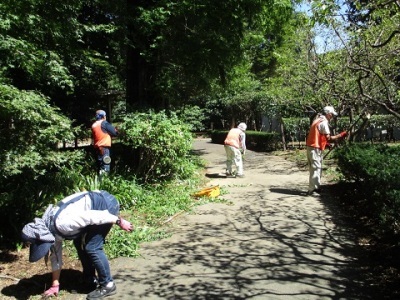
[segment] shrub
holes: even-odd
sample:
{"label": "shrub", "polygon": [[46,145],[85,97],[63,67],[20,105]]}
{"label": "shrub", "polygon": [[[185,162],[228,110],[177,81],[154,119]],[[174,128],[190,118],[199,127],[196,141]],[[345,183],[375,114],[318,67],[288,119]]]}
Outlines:
{"label": "shrub", "polygon": [[193,106],[186,106],[182,108],[176,112],[179,119],[189,126],[190,130],[195,132],[204,131],[205,129],[204,120],[205,122],[205,115],[204,110],[199,107],[195,105]]}
{"label": "shrub", "polygon": [[37,175],[43,174],[48,170],[49,166],[59,166],[67,163],[74,159],[75,153],[62,153],[57,149],[57,145],[65,139],[74,140],[74,130],[69,119],[61,114],[58,110],[49,104],[47,98],[35,92],[20,91],[12,87],[4,85],[0,85],[0,140],[3,151],[6,155],[0,156],[0,162],[2,166],[0,170],[0,176],[7,177],[22,173],[25,170],[29,170]]}
{"label": "shrub", "polygon": [[174,179],[184,179],[189,177],[193,174],[194,170],[190,155],[193,139],[189,127],[179,120],[175,114],[168,115],[164,112],[155,113],[151,112],[148,113],[140,113],[130,114],[125,117],[119,128],[124,133],[121,137],[121,142],[132,149],[132,155],[135,150],[138,156],[136,159],[138,163],[135,172],[137,178],[146,183],[155,182],[166,181]]}
{"label": "shrub", "polygon": [[376,145],[356,143],[358,144],[350,144],[338,149],[336,153],[340,170],[344,176],[345,180],[356,183],[355,187],[360,194],[368,200],[366,204],[369,211],[372,216],[378,219],[385,230],[395,231],[399,230],[398,226],[400,219],[400,202],[399,198],[400,194],[400,146],[389,146],[381,144]]}
{"label": "shrub", "polygon": [[83,153],[79,151],[60,151],[57,146],[66,138],[73,139],[74,130],[69,119],[64,116],[55,108],[50,105],[47,98],[35,92],[21,91],[6,85],[0,85],[0,142],[2,146],[3,153],[0,157],[1,168],[0,173],[0,237],[4,244],[19,239],[22,225],[33,218],[37,212],[47,205],[49,201],[61,194],[68,192],[74,185],[74,179],[82,170]]}

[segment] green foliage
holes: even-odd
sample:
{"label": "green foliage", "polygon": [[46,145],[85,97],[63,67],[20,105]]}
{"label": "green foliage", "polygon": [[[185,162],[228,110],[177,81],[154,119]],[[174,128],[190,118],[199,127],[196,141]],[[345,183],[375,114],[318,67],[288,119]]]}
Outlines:
{"label": "green foliage", "polygon": [[310,128],[310,119],[308,118],[283,118],[285,137],[286,140],[291,142],[298,141],[304,141],[307,135]]}
{"label": "green foliage", "polygon": [[35,92],[20,91],[13,87],[6,85],[0,85],[0,142],[3,146],[4,155],[0,156],[0,162],[2,166],[0,170],[0,227],[8,230],[0,232],[0,236],[5,242],[14,239],[19,235],[20,226],[26,221],[31,219],[36,212],[44,207],[55,197],[68,192],[73,188],[75,180],[82,168],[81,162],[84,156],[81,151],[61,151],[58,147],[64,139],[73,139],[74,130],[69,119],[60,114],[59,110],[51,106],[46,98]]}
{"label": "green foliage", "polygon": [[184,123],[188,125],[191,131],[204,131],[205,129],[204,121],[205,119],[204,109],[201,109],[200,107],[196,105],[190,106],[187,105],[177,110],[176,113],[180,120]]}
{"label": "green foliage", "polygon": [[229,125],[232,119],[237,120],[242,120],[249,124],[253,123],[261,129],[261,124],[259,124],[260,116],[267,112],[271,112],[269,109],[271,105],[271,99],[267,93],[261,89],[261,83],[258,81],[253,79],[240,77],[239,76],[233,79],[228,89],[224,91],[219,100],[224,106],[224,112],[223,116]]}
{"label": "green foliage", "polygon": [[339,168],[347,181],[354,182],[358,192],[367,199],[367,208],[372,216],[379,218],[382,225],[387,231],[399,231],[398,223],[400,220],[400,203],[399,199],[400,191],[400,183],[398,179],[400,178],[400,146],[394,146],[363,144],[358,143],[356,144],[350,144],[338,149],[336,153]]}
{"label": "green foliage", "polygon": [[[276,151],[279,147],[279,135],[274,132],[262,132],[252,131],[246,130],[246,147],[251,150],[258,151]],[[215,143],[223,145],[226,137],[228,133],[228,131],[215,130],[211,132],[211,139],[212,143]]]}
{"label": "green foliage", "polygon": [[[285,137],[286,141],[296,142],[301,141],[305,141],[310,128],[310,118],[291,118],[282,118],[284,125]],[[348,117],[340,117],[330,123],[331,131],[334,134],[345,130],[349,128],[350,124]]]}
{"label": "green foliage", "polygon": [[392,115],[372,115],[369,121],[369,124],[374,127],[377,128],[385,128],[400,127],[400,119]]}
{"label": "green foliage", "polygon": [[70,165],[56,167],[49,165],[49,170],[42,175],[38,175],[25,170],[20,174],[14,175],[0,180],[1,185],[0,194],[0,225],[3,230],[0,230],[0,236],[4,244],[19,240],[20,232],[23,225],[42,213],[45,207],[51,203],[55,203],[64,196],[76,191],[76,182],[83,170],[78,163],[69,162]]}
{"label": "green foliage", "polygon": [[[67,5],[57,5],[48,2],[23,0],[16,3],[6,0],[0,7],[0,12],[3,26],[0,25],[0,51],[4,59],[1,64],[5,70],[4,74],[18,87],[34,86],[34,89],[41,90],[49,88],[55,88],[69,92],[74,88],[74,82],[64,60],[64,49],[68,48],[72,41],[79,39],[80,31],[74,18],[79,1],[72,1]],[[70,21],[65,22],[66,18]]]}
{"label": "green foliage", "polygon": [[246,143],[248,148],[252,150],[259,151],[274,151],[280,148],[281,144],[279,140],[280,135],[278,133],[274,132],[266,132],[246,131]]}
{"label": "green foliage", "polygon": [[382,108],[400,119],[399,108],[399,90],[398,69],[399,59],[397,51],[399,47],[398,30],[400,19],[397,4],[392,2],[379,1],[345,1],[342,6],[336,1],[329,0],[325,1],[311,1],[312,14],[311,18],[315,24],[323,24],[325,30],[333,33],[333,38],[329,37],[326,42],[337,40],[336,44],[331,43],[330,49],[334,51],[323,51],[315,59],[315,74],[321,73],[314,79],[315,85],[323,81],[323,96],[331,102],[338,101],[341,106],[346,107],[350,106],[354,108],[367,106],[372,113],[379,112]]}
{"label": "green foliage", "polygon": [[22,0],[17,2],[6,0],[0,4],[0,55],[2,59],[0,63],[0,82],[11,84],[20,89],[35,90],[50,98],[51,102],[62,108],[65,114],[79,121],[88,119],[86,111],[96,109],[99,101],[99,91],[121,90],[122,86],[119,74],[124,62],[121,58],[120,45],[116,37],[123,39],[115,23],[115,11],[120,5],[109,5],[104,1],[90,1],[72,0],[62,4],[52,0],[47,1],[37,0]]}
{"label": "green foliage", "polygon": [[133,178],[128,179],[117,175],[112,175],[102,178],[98,188],[106,190],[115,196],[118,200],[120,204],[122,216],[132,222],[135,228],[133,232],[128,234],[115,226],[107,237],[107,242],[105,248],[110,258],[121,256],[133,257],[137,256],[140,243],[156,240],[166,236],[163,227],[170,217],[180,212],[189,210],[194,203],[194,199],[190,196],[198,186],[199,180],[198,174],[194,174],[190,180],[175,182],[169,184],[155,185],[140,185]]}
{"label": "green foliage", "polygon": [[[18,165],[13,168],[19,172],[3,172],[2,187],[0,195],[1,213],[1,226],[7,231],[0,231],[1,238],[6,243],[18,240],[20,230],[24,224],[41,215],[48,203],[56,203],[67,195],[83,190],[104,189],[115,195],[120,202],[122,213],[136,225],[135,233],[128,235],[116,230],[110,235],[107,249],[112,257],[121,255],[135,256],[140,242],[156,239],[166,235],[160,228],[168,218],[181,211],[188,210],[194,202],[190,195],[198,183],[196,170],[200,164],[190,153],[192,146],[192,136],[187,126],[175,116],[167,117],[165,113],[155,113],[132,115],[126,118],[130,121],[121,123],[121,130],[129,142],[125,147],[132,149],[131,143],[144,151],[143,157],[149,156],[148,160],[153,159],[151,166],[158,164],[155,168],[146,173],[147,182],[163,183],[158,185],[142,185],[135,179],[144,173],[122,174],[111,174],[100,179],[94,173],[88,155],[79,150],[70,151],[60,150],[57,146],[63,141],[56,139],[58,135],[70,139],[73,131],[70,122],[47,104],[45,99],[34,93],[21,93],[14,89],[10,88],[9,94],[4,93],[2,110],[3,138],[7,137],[6,132],[10,123],[7,117],[12,114],[12,132],[20,141],[20,145],[44,154],[39,165]],[[7,102],[7,96],[18,100],[19,94],[31,96],[33,98],[25,97],[25,102]],[[25,155],[24,150],[12,145],[18,152],[20,156]],[[46,158],[51,157],[60,157],[60,160]],[[142,169],[149,166],[141,165]],[[22,212],[19,207],[25,207]],[[125,247],[119,247],[122,242]],[[30,132],[28,128],[37,132]],[[148,143],[152,147],[145,147]],[[69,158],[65,162],[62,158]],[[130,132],[136,135],[129,136]],[[22,136],[26,135],[25,141]],[[14,107],[14,103],[19,105]]]}
{"label": "green foliage", "polygon": [[119,175],[112,175],[103,177],[99,185],[99,189],[105,190],[114,195],[118,199],[120,206],[122,210],[127,209],[131,209],[135,207],[139,202],[145,201],[146,195],[146,187],[139,184],[133,177],[129,178],[130,177],[126,178]]}
{"label": "green foliage", "polygon": [[122,143],[131,147],[139,150],[139,164],[135,172],[137,177],[141,179],[145,182],[154,182],[167,181],[173,179],[182,179],[189,178],[194,172],[193,165],[190,154],[193,139],[189,127],[185,124],[173,113],[170,117],[164,112],[155,113],[151,112],[148,113],[139,113],[127,115],[120,126],[120,130],[124,133],[121,138]]}
{"label": "green foliage", "polygon": [[[293,7],[291,1],[281,0],[262,1],[250,0],[239,1],[228,0],[223,2],[219,1],[205,0],[201,4],[191,1],[159,1],[145,5],[135,2],[129,7],[133,12],[131,16],[131,43],[135,48],[139,60],[143,58],[142,64],[134,62],[140,68],[132,68],[135,76],[139,76],[141,71],[157,70],[146,76],[152,86],[139,87],[144,91],[151,91],[156,94],[155,98],[161,98],[176,106],[185,101],[202,98],[206,95],[210,95],[214,98],[219,98],[218,92],[211,90],[214,84],[225,89],[231,80],[239,83],[241,78],[252,78],[251,66],[257,64],[263,72],[271,66],[271,57],[276,45],[280,43],[282,25],[290,18]],[[237,75],[233,70],[236,66],[246,66],[246,74]],[[263,56],[258,61],[256,56]]]}
{"label": "green foliage", "polygon": [[58,110],[50,105],[46,98],[34,92],[28,92],[20,91],[10,86],[4,85],[0,85],[0,142],[2,143],[5,154],[0,157],[0,162],[2,166],[0,172],[0,176],[4,178],[14,175],[21,174],[23,170],[28,170],[35,175],[43,175],[51,166],[55,167],[59,167],[63,165],[72,165],[79,157],[77,152],[62,153],[56,149],[63,140],[73,140],[73,131],[70,120],[60,114]]}
{"label": "green foliage", "polygon": [[[136,226],[133,232],[128,234],[120,229],[114,226],[107,238],[105,246],[105,250],[107,254],[110,259],[123,256],[124,257],[135,257],[139,256],[139,247],[141,243],[154,241],[159,240],[168,236],[164,231],[157,228],[146,226]],[[134,223],[134,220],[129,220]]]}
{"label": "green foliage", "polygon": [[304,109],[306,105],[318,107],[323,107],[323,103],[327,100],[320,96],[319,92],[320,86],[323,82],[316,79],[317,71],[313,67],[317,64],[316,57],[313,52],[315,46],[312,42],[313,37],[312,30],[308,23],[309,17],[304,14],[299,13],[295,13],[282,28],[283,34],[283,38],[281,44],[277,47],[273,53],[275,64],[274,72],[265,80],[263,88],[269,96],[271,104],[266,112],[272,116],[276,115],[284,117],[304,117]]}
{"label": "green foliage", "polygon": [[139,200],[134,208],[140,215],[145,216],[147,225],[159,227],[166,221],[167,217],[172,216],[180,211],[187,210],[193,202],[193,198],[189,196],[193,192],[196,185],[188,181],[180,184],[174,183],[174,185],[164,185],[156,187],[146,186],[146,195]]}

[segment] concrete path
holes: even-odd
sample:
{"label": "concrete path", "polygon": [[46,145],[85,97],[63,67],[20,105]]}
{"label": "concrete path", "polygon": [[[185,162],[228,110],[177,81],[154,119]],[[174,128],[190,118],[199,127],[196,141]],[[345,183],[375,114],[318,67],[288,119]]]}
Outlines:
{"label": "concrete path", "polygon": [[223,175],[225,171],[225,153],[222,145],[213,144],[207,139],[194,141],[194,150],[209,163],[205,175],[210,178],[209,186],[220,184],[223,193],[221,197],[229,203],[213,203],[196,208],[193,213],[180,216],[174,223],[174,233],[170,238],[142,245],[140,252],[142,256],[136,259],[120,258],[112,261],[112,270],[118,289],[117,295],[106,299],[277,299],[373,299],[361,282],[356,260],[353,256],[355,244],[352,231],[346,228],[336,214],[334,206],[328,198],[317,198],[306,196],[308,173],[298,169],[295,164],[280,157],[248,151],[244,162],[245,178],[227,178]]}

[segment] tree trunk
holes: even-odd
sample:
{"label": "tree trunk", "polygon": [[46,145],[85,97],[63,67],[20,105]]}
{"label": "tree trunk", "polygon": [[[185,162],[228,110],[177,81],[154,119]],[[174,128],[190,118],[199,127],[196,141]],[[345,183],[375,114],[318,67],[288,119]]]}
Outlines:
{"label": "tree trunk", "polygon": [[[152,64],[148,63],[141,53],[148,49],[139,48],[142,47],[147,47],[149,37],[138,34],[141,31],[135,27],[136,26],[128,21],[127,27],[128,29],[127,37],[129,41],[129,44],[126,55],[126,99],[128,107],[132,109],[150,108],[161,109],[165,109],[167,104],[163,102],[162,98],[155,92],[155,81],[157,68],[153,66],[157,66],[157,61],[153,62]],[[130,13],[130,18],[135,18],[137,9],[139,6],[144,7],[148,7],[152,5],[152,2],[136,0],[127,0],[128,9]]]}
{"label": "tree trunk", "polygon": [[280,124],[281,138],[283,146],[283,150],[285,151],[287,150],[286,145],[285,137],[284,128],[283,119],[284,118],[280,117]]}
{"label": "tree trunk", "polygon": [[132,48],[134,47],[129,47],[127,51],[127,57],[126,61],[127,65],[126,84],[126,95],[127,105],[133,108],[135,107],[137,108],[144,107],[146,103],[146,99],[144,91],[145,90],[144,83],[142,79],[144,76],[143,72],[144,67],[139,54],[139,50]]}

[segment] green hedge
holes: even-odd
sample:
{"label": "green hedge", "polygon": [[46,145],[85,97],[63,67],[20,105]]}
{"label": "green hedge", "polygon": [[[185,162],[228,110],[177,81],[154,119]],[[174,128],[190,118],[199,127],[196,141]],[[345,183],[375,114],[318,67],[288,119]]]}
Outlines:
{"label": "green hedge", "polygon": [[359,195],[367,199],[366,206],[372,216],[377,218],[385,230],[396,231],[399,229],[400,213],[400,146],[389,146],[381,144],[357,143],[347,145],[338,149],[336,153],[338,160],[338,166],[346,181],[353,182]]}
{"label": "green hedge", "polygon": [[[249,150],[258,151],[274,151],[282,149],[280,138],[279,134],[275,132],[266,132],[250,131],[246,131],[246,146]],[[215,130],[211,132],[211,139],[212,143],[221,144],[223,145],[226,137],[229,131],[223,130],[224,131],[219,130]]]}

